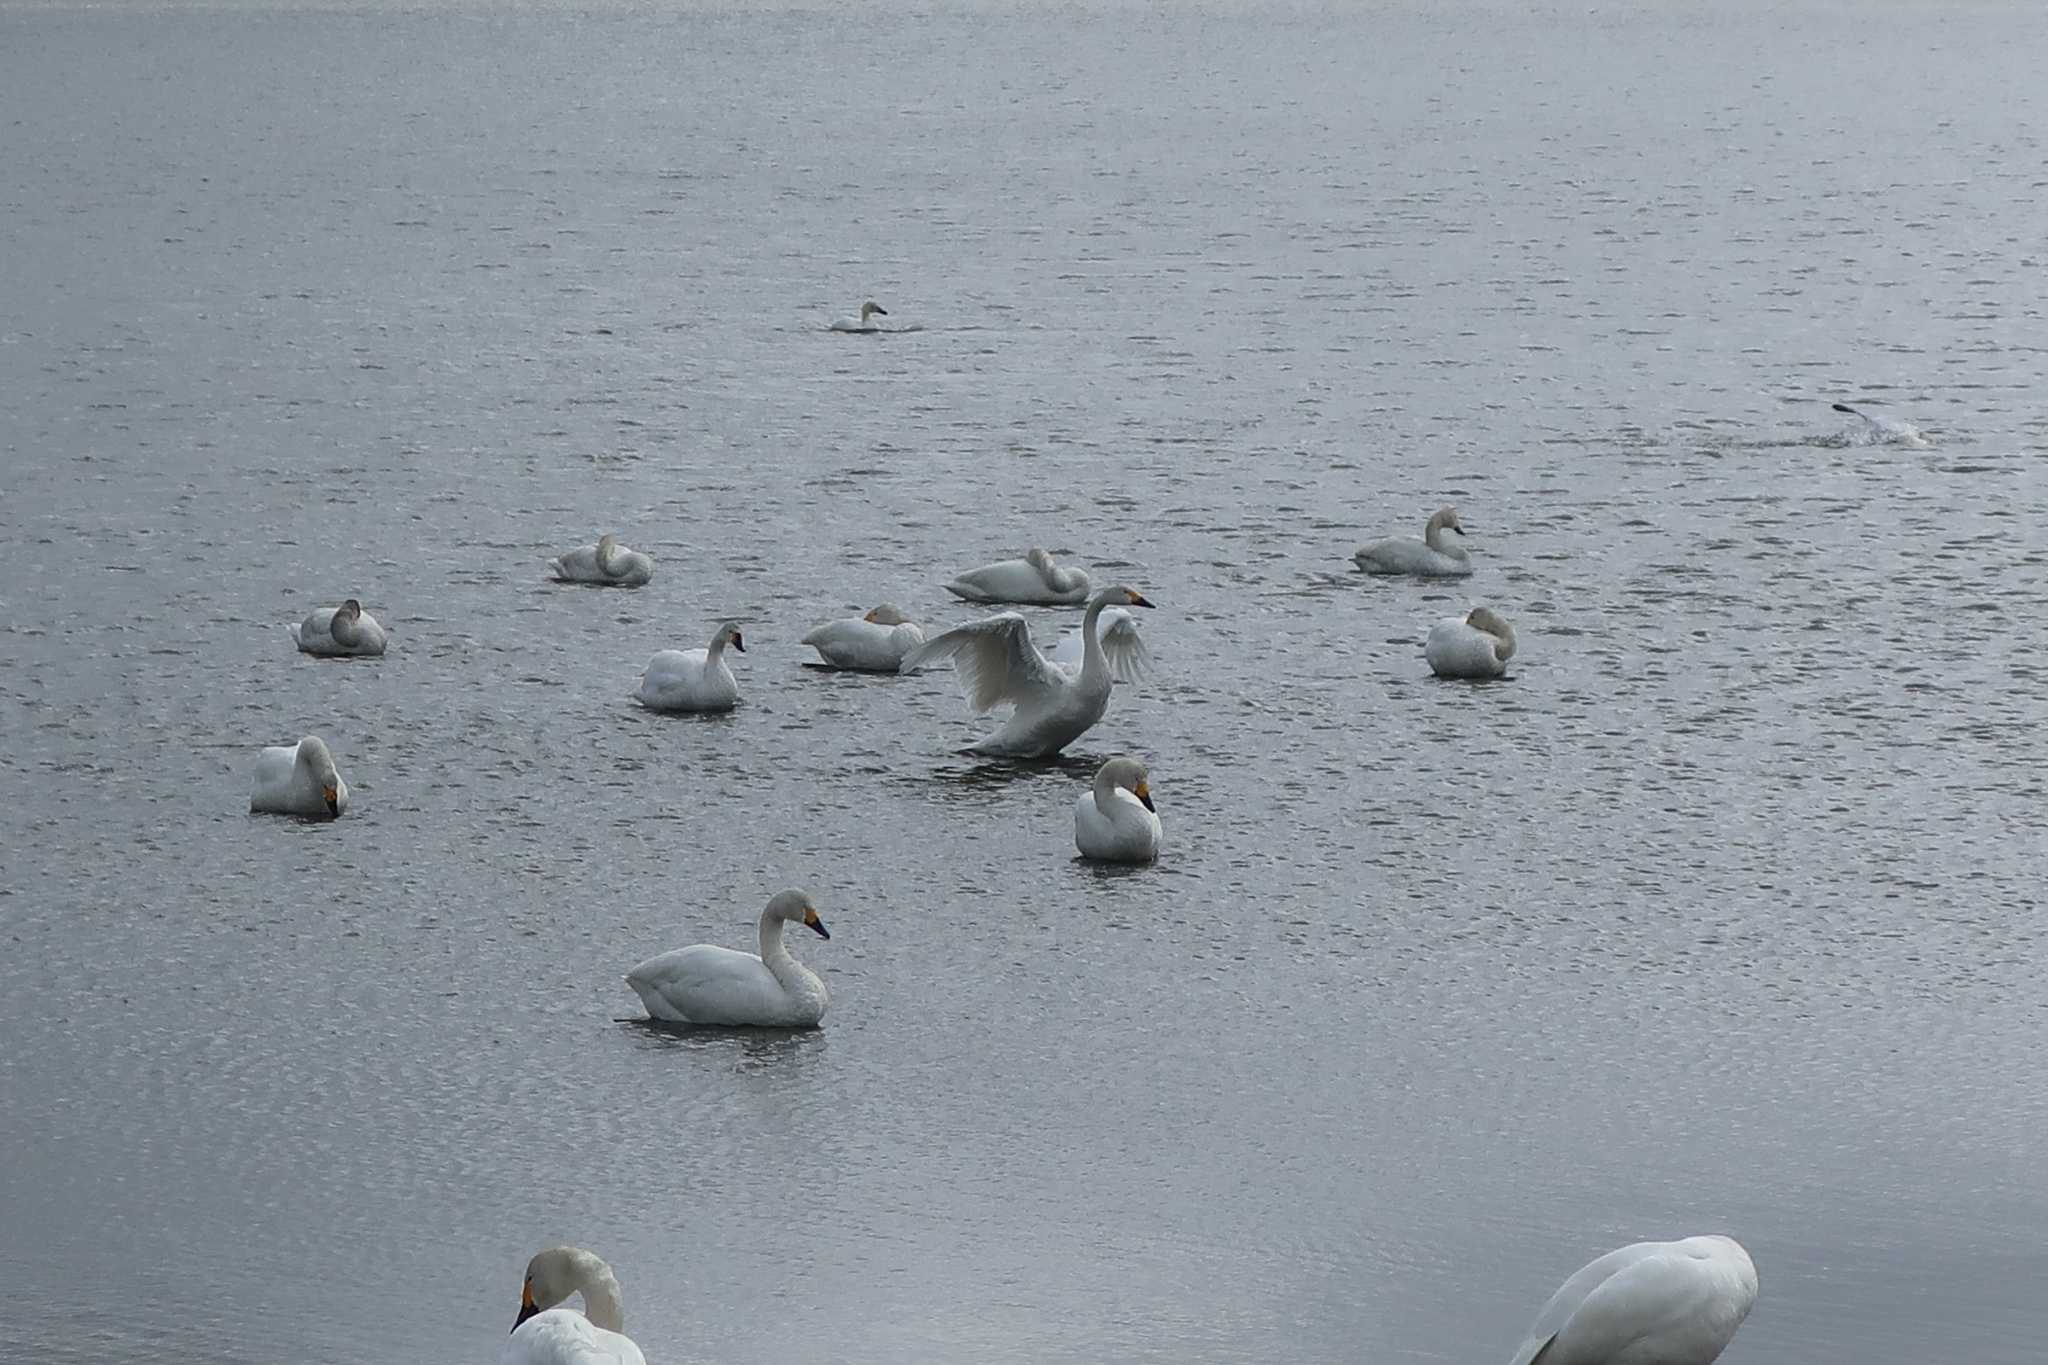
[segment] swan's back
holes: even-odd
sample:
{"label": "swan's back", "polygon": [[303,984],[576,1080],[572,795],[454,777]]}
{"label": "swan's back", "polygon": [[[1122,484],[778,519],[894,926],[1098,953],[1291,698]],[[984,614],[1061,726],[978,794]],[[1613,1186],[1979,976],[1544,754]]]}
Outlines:
{"label": "swan's back", "polygon": [[1464,576],[1471,572],[1470,560],[1463,550],[1442,551],[1433,549],[1420,539],[1412,537],[1393,537],[1374,541],[1360,547],[1354,554],[1354,560],[1364,572],[1387,575],[1406,574],[1432,576]]}
{"label": "swan's back", "polygon": [[1054,567],[1049,575],[1028,559],[1012,559],[984,566],[963,573],[946,585],[948,591],[966,600],[985,603],[1005,603],[1063,605],[1085,601],[1089,595],[1090,580],[1083,571]]}
{"label": "swan's back", "polygon": [[736,703],[738,694],[736,681],[722,658],[714,666],[706,649],[660,651],[651,658],[642,676],[638,697],[643,704],[655,709],[689,710],[724,709]]}
{"label": "swan's back", "polygon": [[1499,657],[1497,637],[1469,625],[1464,617],[1442,619],[1432,627],[1425,641],[1425,658],[1432,671],[1440,677],[1475,678],[1497,677],[1505,672],[1506,662]]}
{"label": "swan's back", "polygon": [[1754,1264],[1740,1244],[1724,1236],[1701,1236],[1670,1242],[1641,1242],[1604,1254],[1574,1273],[1543,1307],[1511,1365],[1683,1365],[1708,1365],[1721,1354],[1754,1303],[1758,1285]]}
{"label": "swan's back", "polygon": [[652,1017],[669,1022],[721,1025],[765,1025],[804,1026],[817,1023],[823,1016],[824,989],[813,974],[795,964],[816,987],[815,999],[788,991],[758,956],[717,945],[698,944],[660,954],[637,965],[626,975],[626,982],[640,997]]}
{"label": "swan's back", "polygon": [[828,622],[807,633],[800,642],[817,650],[821,657],[837,667],[873,671],[896,671],[905,655],[925,640],[922,630],[914,624],[882,625],[859,617]]}
{"label": "swan's back", "polygon": [[500,1365],[646,1365],[644,1355],[628,1337],[596,1326],[579,1311],[558,1307],[533,1315],[512,1332],[500,1358]]}

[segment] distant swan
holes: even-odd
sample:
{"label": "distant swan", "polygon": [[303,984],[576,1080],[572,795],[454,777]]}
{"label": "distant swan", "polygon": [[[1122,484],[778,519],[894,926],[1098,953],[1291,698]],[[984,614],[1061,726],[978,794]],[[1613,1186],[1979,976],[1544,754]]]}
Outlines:
{"label": "distant swan", "polygon": [[[609,1266],[590,1251],[562,1245],[539,1253],[529,1261],[521,1295],[521,1304],[511,1335],[500,1357],[500,1365],[646,1365],[642,1351],[624,1333],[620,1289]],[[577,1292],[583,1297],[584,1312],[557,1306]]]}
{"label": "distant swan", "polygon": [[1075,843],[1082,856],[1092,859],[1121,862],[1148,862],[1157,858],[1163,829],[1151,796],[1145,765],[1130,757],[1109,759],[1098,769],[1091,790],[1078,799],[1075,810]]}
{"label": "distant swan", "polygon": [[770,900],[759,918],[759,956],[707,943],[664,952],[637,965],[624,977],[654,1019],[671,1022],[729,1026],[808,1027],[818,1024],[828,1004],[828,992],[819,977],[794,960],[783,943],[784,924],[794,922],[810,928],[822,938],[831,938],[808,893],[787,889]]}
{"label": "distant swan", "polygon": [[1602,1255],[1572,1275],[1544,1306],[1512,1360],[1512,1365],[1708,1365],[1720,1355],[1752,1307],[1758,1292],[1757,1270],[1744,1248],[1729,1236],[1709,1235],[1668,1242],[1640,1242]]}
{"label": "distant swan", "polygon": [[896,673],[905,653],[925,640],[921,628],[907,619],[895,605],[885,603],[860,617],[839,619],[817,627],[802,637],[801,643],[814,647],[827,664],[843,669]]}
{"label": "distant swan", "polygon": [[1398,574],[1429,576],[1465,576],[1472,572],[1467,550],[1446,542],[1445,532],[1456,532],[1461,538],[1464,534],[1455,507],[1445,506],[1429,517],[1422,540],[1409,537],[1386,538],[1368,543],[1355,552],[1354,559],[1364,572],[1383,575]]}
{"label": "distant swan", "polygon": [[840,332],[872,333],[882,330],[878,325],[871,324],[870,319],[873,315],[888,316],[887,310],[871,300],[862,304],[858,318],[843,316],[832,321],[829,325],[829,330]]}
{"label": "distant swan", "polygon": [[273,813],[315,817],[337,817],[347,809],[350,794],[323,739],[308,735],[293,745],[262,748],[255,765],[250,807],[251,813]]}
{"label": "distant swan", "polygon": [[1502,676],[1518,646],[1512,625],[1489,607],[1474,607],[1463,617],[1445,618],[1432,627],[1425,642],[1425,658],[1436,676],[1450,678],[1490,678]]}
{"label": "distant swan", "polygon": [[606,533],[592,546],[580,547],[548,561],[549,571],[556,580],[626,587],[642,586],[651,579],[654,564],[651,556],[620,545],[614,535]]}
{"label": "distant swan", "polygon": [[727,622],[721,626],[705,649],[657,651],[644,670],[637,695],[640,702],[651,709],[665,711],[720,711],[732,709],[740,698],[736,680],[723,656],[727,645],[744,654],[743,636],[737,623]]}
{"label": "distant swan", "polygon": [[1002,561],[967,571],[946,585],[947,590],[962,598],[973,602],[1048,605],[1071,605],[1087,601],[1091,582],[1086,572],[1056,567],[1051,555],[1042,548],[1033,548],[1021,559]]}
{"label": "distant swan", "polygon": [[1111,666],[1096,627],[1104,608],[1111,602],[1149,608],[1152,604],[1131,588],[1106,587],[1091,599],[1083,620],[1084,656],[1079,672],[1070,673],[1046,658],[1032,641],[1025,618],[1014,612],[1001,613],[948,630],[912,650],[903,660],[902,671],[909,673],[927,663],[951,659],[970,705],[978,714],[1006,701],[1014,706],[1013,714],[999,730],[970,748],[972,752],[994,756],[1049,758],[1095,724],[1106,711],[1112,686]]}
{"label": "distant swan", "polygon": [[1915,448],[1928,448],[1930,443],[1917,428],[1901,419],[1883,415],[1866,413],[1849,405],[1837,402],[1832,405],[1833,410],[1857,418],[1859,423],[1846,437],[1852,445],[1899,444]]}
{"label": "distant swan", "polygon": [[[1104,610],[1098,622],[1097,633],[1103,645],[1116,682],[1138,682],[1151,670],[1151,656],[1139,630],[1138,619],[1126,608],[1112,606]],[[1081,628],[1077,626],[1062,637],[1048,656],[1056,664],[1071,671],[1079,669],[1084,659],[1084,639]]]}
{"label": "distant swan", "polygon": [[349,598],[337,608],[318,608],[300,624],[290,624],[288,628],[297,647],[304,653],[325,656],[380,656],[385,652],[387,640],[386,631],[374,617],[363,611],[357,598]]}

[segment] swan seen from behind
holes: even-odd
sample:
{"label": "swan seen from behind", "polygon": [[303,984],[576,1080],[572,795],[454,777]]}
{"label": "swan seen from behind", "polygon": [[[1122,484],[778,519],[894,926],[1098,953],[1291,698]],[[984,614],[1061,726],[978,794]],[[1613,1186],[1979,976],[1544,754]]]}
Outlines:
{"label": "swan seen from behind", "polygon": [[385,654],[387,635],[380,622],[362,609],[359,599],[349,598],[338,607],[317,609],[301,623],[288,625],[288,629],[298,650],[311,655],[333,657],[376,657]]}
{"label": "swan seen from behind", "polygon": [[1635,1243],[1600,1256],[1572,1275],[1545,1304],[1511,1361],[1511,1365],[1709,1365],[1722,1353],[1754,1303],[1758,1290],[1757,1270],[1745,1249],[1731,1237],[1707,1234],[1675,1241]]}
{"label": "swan seen from behind", "polygon": [[[529,1261],[522,1289],[520,1306],[510,1337],[500,1355],[500,1365],[646,1365],[643,1353],[623,1332],[622,1298],[612,1270],[601,1258],[582,1248],[559,1246],[538,1253]],[[560,1306],[574,1293],[583,1296],[583,1312]]]}
{"label": "swan seen from behind", "polygon": [[875,302],[871,300],[862,303],[858,317],[843,316],[833,320],[829,325],[829,330],[844,333],[872,333],[882,331],[881,327],[870,322],[872,316],[888,316],[888,311]]}
{"label": "swan seen from behind", "polygon": [[1472,572],[1468,551],[1448,541],[1447,534],[1453,533],[1462,538],[1465,533],[1454,507],[1444,506],[1428,519],[1423,538],[1395,537],[1376,540],[1360,547],[1354,554],[1354,560],[1364,572],[1380,575],[1465,576]]}
{"label": "swan seen from behind", "polygon": [[603,586],[636,587],[644,585],[651,580],[655,564],[651,556],[619,544],[614,534],[606,533],[592,546],[578,547],[548,561],[550,575],[559,581],[597,584]]}
{"label": "swan seen from behind", "polygon": [[643,673],[636,696],[641,704],[652,710],[675,712],[724,711],[734,709],[740,696],[736,680],[723,655],[727,645],[741,653],[745,652],[742,633],[736,622],[724,622],[704,649],[660,651],[653,655]]}
{"label": "swan seen from behind", "polygon": [[321,738],[309,734],[293,745],[262,748],[255,765],[250,806],[250,812],[333,818],[346,812],[350,791],[341,778],[329,748]]}
{"label": "swan seen from behind", "polygon": [[807,1027],[818,1025],[830,1000],[822,979],[795,960],[783,943],[784,925],[793,922],[812,929],[820,938],[831,938],[808,892],[784,890],[770,900],[759,918],[759,955],[710,944],[698,944],[664,953],[637,964],[625,977],[626,984],[638,994],[652,1018],[667,1022],[726,1026]]}
{"label": "swan seen from behind", "polygon": [[1490,607],[1474,607],[1463,617],[1444,618],[1433,626],[1426,639],[1424,653],[1429,666],[1439,678],[1480,679],[1502,677],[1518,646],[1513,626]]}
{"label": "swan seen from behind", "polygon": [[1075,810],[1075,840],[1078,851],[1088,859],[1118,862],[1151,862],[1158,856],[1163,829],[1151,796],[1147,771],[1142,762],[1125,756],[1106,761],[1097,771],[1090,791],[1079,797]]}
{"label": "swan seen from behind", "polygon": [[924,641],[923,631],[892,604],[884,603],[862,616],[832,621],[811,630],[800,642],[815,648],[825,663],[838,669],[896,673],[906,652]]}
{"label": "swan seen from behind", "polygon": [[948,591],[966,600],[982,603],[1006,603],[1032,605],[1075,605],[1086,601],[1090,594],[1090,577],[1084,571],[1062,568],[1045,549],[1033,547],[1023,558],[997,562],[964,572],[946,585]]}

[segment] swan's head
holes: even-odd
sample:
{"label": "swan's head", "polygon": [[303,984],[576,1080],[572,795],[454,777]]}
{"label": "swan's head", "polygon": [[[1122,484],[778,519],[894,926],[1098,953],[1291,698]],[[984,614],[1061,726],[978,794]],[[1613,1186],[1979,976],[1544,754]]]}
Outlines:
{"label": "swan's head", "polygon": [[1426,528],[1427,532],[1434,532],[1440,529],[1449,530],[1462,536],[1466,533],[1459,519],[1458,512],[1454,506],[1444,506],[1432,515]]}
{"label": "swan's head", "polygon": [[1490,607],[1480,606],[1472,609],[1465,618],[1467,624],[1473,628],[1495,637],[1499,643],[1494,647],[1497,658],[1504,662],[1513,656],[1516,648],[1516,635],[1510,623]]}
{"label": "swan's head", "polygon": [[813,930],[821,937],[829,940],[830,935],[809,894],[799,890],[786,890],[772,898],[767,908],[770,917],[787,922],[798,923]]}
{"label": "swan's head", "polygon": [[1042,548],[1035,547],[1027,551],[1025,558],[1026,562],[1042,573],[1048,573],[1054,568],[1054,562],[1050,553]]}
{"label": "swan's head", "polygon": [[1128,606],[1152,609],[1154,605],[1136,590],[1127,586],[1118,585],[1105,588],[1099,591],[1091,601],[1091,605],[1114,606]]}
{"label": "swan's head", "polygon": [[520,1310],[513,1326],[514,1331],[529,1318],[566,1301],[572,1294],[585,1293],[587,1303],[589,1286],[613,1279],[609,1267],[593,1253],[578,1247],[558,1246],[537,1254],[529,1261],[522,1289]]}
{"label": "swan's head", "polygon": [[359,621],[362,611],[359,599],[351,598],[346,600],[336,609],[335,619],[347,622]]}
{"label": "swan's head", "polygon": [[1157,811],[1150,792],[1147,770],[1140,761],[1127,757],[1118,757],[1105,762],[1098,771],[1096,781],[1098,792],[1120,788],[1132,793],[1148,811]]}
{"label": "swan's head", "polygon": [[740,627],[735,622],[727,621],[720,627],[712,642],[714,648],[722,648],[728,646],[742,653],[746,652]]}
{"label": "swan's head", "polygon": [[884,603],[867,613],[863,618],[866,622],[892,627],[909,623],[909,618],[903,614],[899,608],[892,604]]}
{"label": "swan's head", "polygon": [[616,535],[612,533],[607,533],[600,536],[595,547],[596,556],[601,560],[610,558],[614,554],[618,547]]}
{"label": "swan's head", "polygon": [[888,316],[887,310],[871,300],[863,303],[860,312],[861,323],[866,324],[872,315]]}
{"label": "swan's head", "polygon": [[323,798],[330,816],[339,816],[339,775],[331,753],[320,737],[308,735],[299,741],[296,762],[308,770],[321,787]]}

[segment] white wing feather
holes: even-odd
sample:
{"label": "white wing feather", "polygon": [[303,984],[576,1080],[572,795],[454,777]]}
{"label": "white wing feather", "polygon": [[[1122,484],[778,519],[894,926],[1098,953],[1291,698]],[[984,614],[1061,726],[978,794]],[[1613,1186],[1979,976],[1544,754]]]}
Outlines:
{"label": "white wing feather", "polygon": [[1018,613],[1002,613],[944,631],[907,653],[900,667],[906,674],[923,665],[945,659],[953,661],[968,703],[976,713],[987,711],[1002,703],[1024,704],[1058,690],[1066,681],[1033,643],[1026,620]]}

